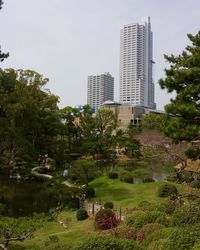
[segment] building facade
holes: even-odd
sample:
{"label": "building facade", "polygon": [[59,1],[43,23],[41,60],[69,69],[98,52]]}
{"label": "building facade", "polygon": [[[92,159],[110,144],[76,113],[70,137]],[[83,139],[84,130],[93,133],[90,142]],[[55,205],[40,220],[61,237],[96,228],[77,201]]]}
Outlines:
{"label": "building facade", "polygon": [[142,19],[142,24],[137,23],[125,25],[120,32],[120,102],[126,104],[135,106],[137,105],[155,109],[156,105],[154,101],[154,93],[153,70],[153,34],[151,28],[150,17],[146,17]]}
{"label": "building facade", "polygon": [[87,97],[87,104],[89,104],[91,108],[95,109],[96,110],[100,108],[100,107],[105,101],[110,100],[112,101],[114,98],[114,79],[111,75],[110,73],[103,73],[105,74],[88,76],[88,80]]}

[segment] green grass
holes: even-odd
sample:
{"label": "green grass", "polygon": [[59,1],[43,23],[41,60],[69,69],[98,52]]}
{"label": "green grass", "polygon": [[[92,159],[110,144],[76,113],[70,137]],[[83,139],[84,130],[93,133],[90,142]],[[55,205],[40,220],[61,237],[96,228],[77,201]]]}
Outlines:
{"label": "green grass", "polygon": [[157,190],[163,183],[156,182],[152,183],[147,183],[131,184],[123,182],[118,179],[110,179],[106,176],[102,176],[92,181],[90,184],[94,189],[95,187],[96,196],[93,200],[93,201],[97,201],[101,200],[103,203],[108,201],[112,201],[113,202],[115,206],[119,206],[123,208],[128,207],[135,207],[142,201],[146,200],[150,202],[162,202],[164,198],[157,197]]}
{"label": "green grass", "polygon": [[[101,200],[102,204],[108,201],[112,201],[114,205],[114,209],[122,208],[122,215],[125,208],[130,208],[137,207],[141,201],[146,201],[156,203],[162,203],[165,199],[157,196],[157,191],[159,187],[163,184],[162,182],[130,184],[123,182],[118,179],[110,179],[105,176],[101,176],[91,182],[90,186],[95,187],[96,197],[90,201],[93,202]],[[66,246],[66,250],[75,245],[87,236],[95,231],[94,226],[94,222],[93,217],[83,221],[76,221],[76,212],[64,211],[58,216],[58,220],[62,220],[65,223],[67,218],[69,222],[65,224],[69,225],[65,230],[57,221],[48,222],[41,228],[36,231],[33,238],[24,242],[19,244],[26,246],[28,250],[29,249],[34,249],[30,246],[38,246],[42,249],[45,249],[45,243],[50,235],[56,235],[59,237],[59,241]],[[182,185],[176,184],[180,192],[189,188]]]}

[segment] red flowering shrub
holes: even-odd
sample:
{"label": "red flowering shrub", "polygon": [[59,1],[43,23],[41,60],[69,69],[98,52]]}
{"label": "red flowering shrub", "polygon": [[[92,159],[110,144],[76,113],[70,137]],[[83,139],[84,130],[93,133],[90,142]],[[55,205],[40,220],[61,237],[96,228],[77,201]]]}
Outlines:
{"label": "red flowering shrub", "polygon": [[119,220],[117,218],[114,212],[110,209],[100,209],[102,210],[98,211],[95,217],[95,224],[98,229],[103,229],[101,230],[110,229],[118,225],[119,224]]}
{"label": "red flowering shrub", "polygon": [[136,240],[141,242],[142,241],[144,240],[145,236],[143,231],[138,231],[140,232],[137,232],[136,236]]}

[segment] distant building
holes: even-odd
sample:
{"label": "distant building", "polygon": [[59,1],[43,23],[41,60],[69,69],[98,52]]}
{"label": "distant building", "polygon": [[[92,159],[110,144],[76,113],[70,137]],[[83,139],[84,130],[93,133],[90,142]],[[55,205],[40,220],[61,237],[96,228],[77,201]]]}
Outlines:
{"label": "distant building", "polygon": [[110,100],[112,101],[114,98],[114,79],[109,72],[100,75],[96,75],[88,76],[88,80],[87,97],[87,104],[89,104],[91,108],[97,110],[105,101]]}
{"label": "distant building", "polygon": [[127,129],[128,125],[131,124],[138,126],[142,119],[142,118],[145,114],[154,113],[160,115],[164,114],[164,111],[160,111],[143,107],[144,106],[132,106],[128,104],[122,104],[118,102],[112,101],[106,101],[101,105],[101,109],[105,109],[110,110],[114,113],[118,122],[118,124],[119,128],[123,130]]}
{"label": "distant building", "polygon": [[153,34],[151,28],[150,17],[146,17],[142,19],[142,24],[135,23],[126,25],[123,28],[120,33],[120,102],[126,104],[133,105],[133,106],[137,105],[155,109],[156,105],[154,101],[154,95],[153,68]]}

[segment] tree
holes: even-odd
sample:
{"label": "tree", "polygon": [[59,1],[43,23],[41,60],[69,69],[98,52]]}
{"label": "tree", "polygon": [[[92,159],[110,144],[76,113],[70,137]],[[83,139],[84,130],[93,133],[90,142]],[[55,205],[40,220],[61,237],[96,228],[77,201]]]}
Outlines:
{"label": "tree", "polygon": [[[0,62],[1,62],[10,55],[8,54],[10,53],[3,53],[1,50],[1,45],[0,48]],[[3,2],[4,1],[0,0],[0,11],[2,8]]]}
{"label": "tree", "polygon": [[109,158],[111,156],[112,148],[114,147],[115,141],[115,130],[117,126],[117,122],[115,117],[112,111],[108,110],[103,110],[99,109],[94,115],[93,113],[88,105],[85,105],[82,113],[80,113],[80,126],[82,137],[82,147],[85,149],[85,153],[88,152],[92,155],[94,159],[98,156],[105,158]]}
{"label": "tree", "polygon": [[150,114],[147,114],[142,118],[141,123],[141,128],[144,130],[156,130],[161,132],[163,129],[165,125],[165,123],[166,117],[163,115],[152,113],[148,113]]}
{"label": "tree", "polygon": [[56,153],[56,149],[54,145],[56,140],[56,136],[58,135],[61,122],[58,113],[58,98],[50,93],[50,91],[43,89],[48,80],[36,72],[29,70],[17,70],[9,69],[7,70],[0,70],[0,135],[1,139],[0,146],[0,163],[2,166],[15,167],[16,163],[20,161],[27,161],[36,160],[39,154],[44,154],[48,153],[50,156]]}
{"label": "tree", "polygon": [[82,184],[86,184],[86,186],[88,186],[90,181],[94,179],[97,175],[97,169],[95,165],[92,161],[82,160],[77,160],[72,163],[72,166],[69,171],[69,176],[73,181],[77,181]]}
{"label": "tree", "polygon": [[7,250],[8,246],[11,241],[23,241],[31,237],[34,231],[43,224],[46,219],[43,215],[34,215],[33,218],[23,217],[19,218],[5,217],[0,217],[0,249]]}
{"label": "tree", "polygon": [[166,75],[165,79],[160,79],[159,83],[162,89],[166,89],[170,92],[176,92],[176,97],[172,99],[170,104],[166,105],[165,108],[168,118],[166,125],[165,130],[166,135],[172,138],[175,142],[184,141],[191,141],[195,139],[200,137],[200,31],[194,36],[188,33],[188,37],[192,44],[187,46],[185,50],[181,54],[177,56],[171,55],[169,56],[165,55],[165,59],[170,63],[170,68],[165,70]]}

